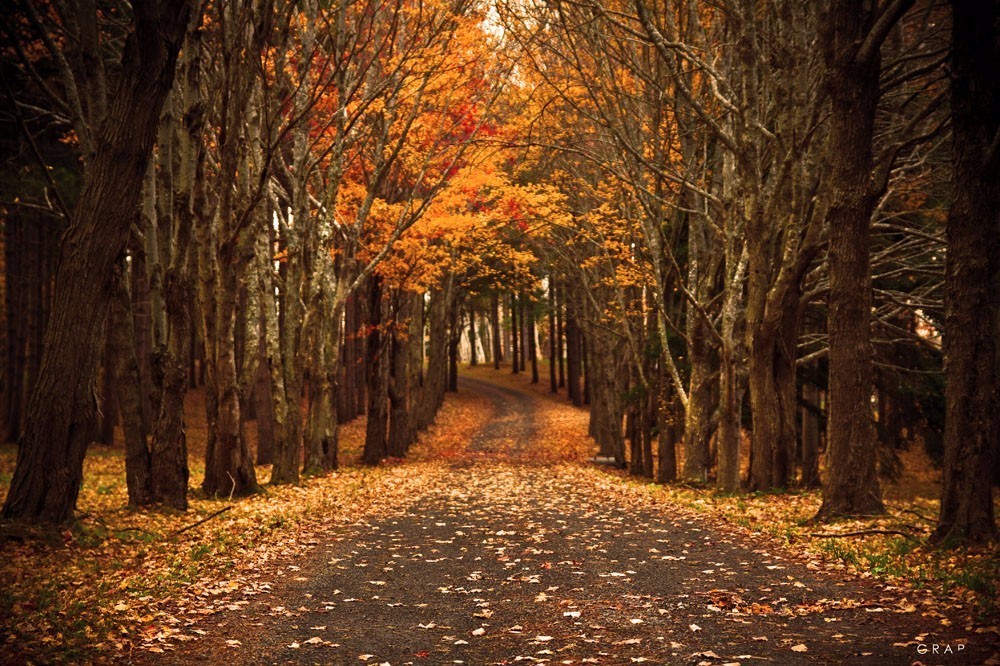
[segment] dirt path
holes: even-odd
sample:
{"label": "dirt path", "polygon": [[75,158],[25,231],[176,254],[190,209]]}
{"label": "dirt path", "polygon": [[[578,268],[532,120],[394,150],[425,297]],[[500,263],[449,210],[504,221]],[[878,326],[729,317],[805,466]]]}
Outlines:
{"label": "dirt path", "polygon": [[[155,662],[386,664],[507,664],[518,663],[679,664],[769,663],[984,664],[995,648],[913,613],[902,613],[873,586],[819,572],[739,536],[717,532],[686,513],[627,502],[608,491],[596,491],[562,465],[539,464],[530,454],[542,444],[533,417],[533,398],[511,389],[465,378],[462,387],[490,398],[495,414],[469,445],[469,455],[452,463],[444,485],[408,512],[329,536],[306,561],[284,562],[265,574],[271,593],[233,600],[232,610],[206,619],[203,638],[171,653],[156,656]],[[918,653],[919,644],[938,645],[939,655]]]}

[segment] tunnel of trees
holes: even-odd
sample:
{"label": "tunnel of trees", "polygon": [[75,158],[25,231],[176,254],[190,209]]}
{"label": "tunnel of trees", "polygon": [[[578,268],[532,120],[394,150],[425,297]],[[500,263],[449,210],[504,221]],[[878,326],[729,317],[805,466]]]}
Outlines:
{"label": "tunnel of trees", "polygon": [[[18,444],[17,465],[3,508],[3,519],[57,523],[72,519],[88,445],[123,437],[130,505],[186,508],[190,491],[237,497],[256,491],[264,464],[274,485],[338,468],[338,426],[366,414],[364,462],[403,456],[434,418],[464,361],[526,374],[588,408],[596,453],[640,477],[714,485],[726,493],[823,486],[822,519],[884,512],[879,480],[896,473],[900,448],[921,445],[943,466],[944,488],[935,539],[947,542],[995,539],[992,491],[999,478],[1000,185],[997,3],[972,0],[635,2],[426,0],[79,2],[14,0],[2,20],[0,242],[3,246],[0,405],[1,438]],[[183,405],[191,389],[202,390],[209,431],[204,478],[189,478]],[[256,427],[256,448],[247,445],[247,427]]]}

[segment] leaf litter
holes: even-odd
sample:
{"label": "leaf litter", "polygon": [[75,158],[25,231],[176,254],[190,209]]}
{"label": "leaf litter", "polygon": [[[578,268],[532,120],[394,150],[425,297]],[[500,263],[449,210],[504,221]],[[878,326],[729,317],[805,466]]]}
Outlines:
{"label": "leaf litter", "polygon": [[[785,551],[780,543],[748,541],[716,514],[664,491],[587,464],[593,443],[586,437],[586,412],[534,395],[526,402],[505,391],[474,389],[450,397],[433,430],[423,437],[407,463],[390,462],[373,469],[354,467],[295,487],[268,489],[268,497],[241,501],[230,516],[210,522],[186,539],[155,538],[196,517],[153,514],[136,521],[155,537],[144,541],[108,535],[95,546],[70,542],[61,552],[41,552],[54,578],[92,602],[112,591],[96,609],[114,618],[111,627],[94,620],[97,657],[111,657],[136,649],[183,660],[226,648],[278,659],[305,649],[380,663],[510,663],[518,660],[569,663],[674,662],[713,650],[733,662],[797,648],[823,630],[815,652],[823,655],[859,638],[857,628],[879,640],[883,656],[900,655],[901,618],[914,617],[907,626],[928,631],[928,607],[875,588],[852,586],[844,575],[818,576],[814,570],[829,568]],[[65,584],[82,563],[65,566],[66,552],[91,555],[143,560],[142,570],[92,571],[76,586]],[[91,485],[87,509],[118,529],[131,516],[100,504]],[[202,557],[178,557],[178,546],[208,546]],[[894,611],[891,621],[871,624],[875,608]],[[195,512],[208,515],[219,503],[196,499]],[[23,626],[15,638],[23,645],[39,638]],[[19,595],[39,584],[24,579]],[[150,584],[158,572],[174,576]],[[349,451],[351,424],[342,437]]]}

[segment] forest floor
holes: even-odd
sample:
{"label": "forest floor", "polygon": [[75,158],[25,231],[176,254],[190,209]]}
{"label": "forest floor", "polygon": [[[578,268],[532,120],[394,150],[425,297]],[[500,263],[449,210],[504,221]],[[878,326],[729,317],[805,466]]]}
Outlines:
{"label": "forest floor", "polygon": [[[62,544],[26,543],[5,546],[0,574],[14,583],[0,596],[0,661],[102,661],[148,663],[508,664],[513,663],[684,664],[785,663],[959,664],[1000,663],[1000,637],[990,615],[971,614],[971,589],[909,584],[888,570],[878,580],[854,540],[813,540],[785,514],[813,511],[814,495],[726,498],[695,490],[657,487],[589,463],[593,444],[586,436],[586,415],[517,378],[483,369],[470,373],[406,462],[392,461],[370,470],[349,464],[340,472],[243,500],[195,498],[192,514],[132,514],[106,508],[121,499],[122,489],[96,467],[81,499],[81,511],[100,519],[65,532]],[[360,432],[355,424],[344,429],[345,462],[357,456]],[[988,572],[996,560],[994,552],[968,555]],[[230,505],[231,510],[191,530],[177,531]],[[0,487],[9,482],[10,461],[0,457]],[[839,543],[840,555],[815,543]]]}

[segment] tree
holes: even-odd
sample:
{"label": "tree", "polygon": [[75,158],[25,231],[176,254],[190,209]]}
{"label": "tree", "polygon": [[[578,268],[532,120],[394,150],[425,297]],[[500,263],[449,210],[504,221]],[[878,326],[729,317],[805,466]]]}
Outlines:
{"label": "tree", "polygon": [[995,77],[1000,60],[1000,41],[995,30],[1000,18],[999,3],[958,0],[952,4],[953,14],[951,57],[952,175],[952,201],[947,221],[946,306],[944,343],[946,382],[946,408],[944,478],[939,519],[932,539],[950,544],[989,541],[997,537],[992,494],[993,466],[1000,439],[998,388],[1000,361],[997,339],[1000,322],[1000,155],[996,152],[1000,128],[1000,90]]}
{"label": "tree", "polygon": [[159,4],[133,3],[132,29],[123,48],[120,73],[103,120],[95,128],[92,157],[85,170],[84,183],[63,242],[52,307],[37,384],[28,407],[14,477],[3,510],[4,518],[59,523],[72,517],[82,478],[82,466],[96,409],[93,392],[106,318],[115,287],[115,265],[124,252],[156,133],[160,112],[173,82],[176,59],[193,13],[197,17],[194,0],[167,0]]}
{"label": "tree", "polygon": [[828,475],[817,519],[827,519],[840,515],[868,515],[885,513],[875,466],[876,440],[871,401],[873,386],[871,324],[870,219],[881,190],[872,175],[873,163],[872,147],[880,81],[881,46],[892,28],[914,0],[895,0],[880,7],[862,0],[836,0],[822,18],[821,42],[827,69],[825,83],[831,99],[830,150],[831,169],[829,223],[829,366]]}

